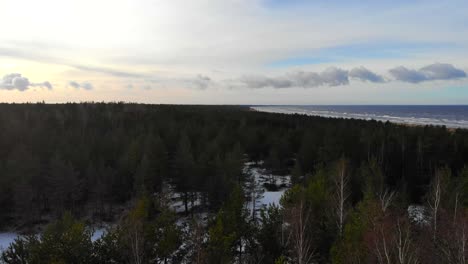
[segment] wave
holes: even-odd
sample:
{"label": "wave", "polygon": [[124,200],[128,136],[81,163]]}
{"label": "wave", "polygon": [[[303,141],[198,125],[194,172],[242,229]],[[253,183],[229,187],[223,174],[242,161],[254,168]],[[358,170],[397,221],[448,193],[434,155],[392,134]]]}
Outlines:
{"label": "wave", "polygon": [[410,112],[403,112],[398,115],[394,113],[372,113],[372,108],[367,111],[356,112],[352,112],[348,110],[340,112],[338,109],[311,109],[307,107],[265,106],[250,107],[256,111],[287,114],[296,114],[334,118],[354,119],[369,120],[373,120],[385,122],[389,121],[395,123],[415,125],[428,125],[445,126],[449,128],[468,128],[468,119],[462,119],[458,116],[454,116],[450,118],[450,114],[444,113],[445,114],[423,112],[419,114]]}

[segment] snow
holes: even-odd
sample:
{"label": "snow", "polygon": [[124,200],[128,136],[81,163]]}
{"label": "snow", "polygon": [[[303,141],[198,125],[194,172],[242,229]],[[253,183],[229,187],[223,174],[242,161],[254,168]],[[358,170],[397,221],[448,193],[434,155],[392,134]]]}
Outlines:
{"label": "snow", "polygon": [[409,219],[413,222],[420,225],[428,225],[430,221],[430,218],[427,213],[427,209],[425,206],[419,205],[410,205],[407,210]]}
{"label": "snow", "polygon": [[95,229],[91,237],[91,241],[94,242],[99,239],[103,236],[106,230],[105,228],[98,228],[96,229]]}
{"label": "snow", "polygon": [[283,191],[271,192],[264,192],[263,196],[260,200],[260,204],[265,206],[268,205],[273,204],[277,206],[279,206],[279,203],[281,198],[285,191],[286,190],[281,190]]}
{"label": "snow", "polygon": [[[280,199],[284,193],[291,185],[291,176],[286,176],[274,175],[264,168],[260,167],[263,162],[256,163],[252,162],[246,162],[244,165],[243,171],[247,178],[246,182],[244,184],[245,193],[250,196],[250,200],[246,204],[247,209],[252,212],[254,208],[257,214],[260,208],[264,208],[270,205],[274,205],[279,206]],[[252,204],[255,199],[255,206]]]}
{"label": "snow", "polygon": [[10,232],[6,232],[4,233],[0,233],[0,252],[1,252],[8,248],[8,247],[19,235],[16,233]]}

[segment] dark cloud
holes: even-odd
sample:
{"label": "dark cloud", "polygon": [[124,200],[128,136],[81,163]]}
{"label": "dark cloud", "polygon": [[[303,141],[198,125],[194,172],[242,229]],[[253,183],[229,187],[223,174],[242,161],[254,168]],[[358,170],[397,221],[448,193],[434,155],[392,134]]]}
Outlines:
{"label": "dark cloud", "polygon": [[405,67],[401,66],[394,68],[389,71],[392,76],[397,80],[405,82],[416,83],[425,81],[440,80],[448,80],[462,78],[467,77],[466,73],[462,70],[455,68],[452,64],[436,63],[424,67],[418,70],[409,69]]}
{"label": "dark cloud", "polygon": [[79,83],[75,81],[70,81],[69,84],[72,87],[76,89],[79,89],[90,90],[94,89],[94,86],[89,82],[85,82]]}
{"label": "dark cloud", "polygon": [[249,76],[245,76],[240,79],[241,83],[246,85],[249,88],[264,88],[268,87],[275,88],[288,88],[294,85],[292,83],[289,79],[279,77],[275,78],[271,78],[262,76],[251,75]]}
{"label": "dark cloud", "polygon": [[467,76],[467,74],[462,70],[456,68],[452,65],[450,64],[440,63],[436,63],[422,68],[421,69],[420,71],[424,73],[430,80],[447,80],[452,79],[463,78]]}
{"label": "dark cloud", "polygon": [[331,67],[326,70],[320,74],[320,77],[321,85],[336,86],[349,84],[348,71],[340,69],[335,67]]}
{"label": "dark cloud", "polygon": [[193,84],[196,88],[201,89],[205,89],[210,85],[212,81],[211,78],[205,75],[198,74],[193,80],[189,80],[189,82]]}
{"label": "dark cloud", "polygon": [[403,66],[400,66],[393,69],[389,70],[390,74],[397,80],[405,82],[416,83],[428,80],[424,73],[421,72],[416,70],[409,69]]}
{"label": "dark cloud", "polygon": [[[362,66],[354,68],[349,71],[335,67],[331,67],[322,72],[312,72],[300,71],[282,76],[276,77],[270,77],[254,75],[241,77],[238,81],[243,87],[254,88],[285,88],[296,87],[311,88],[321,86],[333,86],[348,85],[350,78],[356,79],[367,82],[380,83],[386,82],[385,78]],[[403,66],[388,70],[395,80],[413,83],[417,83],[425,81],[440,80],[448,80],[462,78],[468,76],[464,71],[456,68],[450,64],[438,63],[426,66],[418,70],[409,69]]]}
{"label": "dark cloud", "polygon": [[349,73],[349,77],[358,79],[362,81],[367,81],[377,83],[381,83],[385,81],[383,77],[361,66],[361,67],[356,68],[352,69]]}
{"label": "dark cloud", "polygon": [[69,84],[71,86],[76,89],[79,89],[80,88],[80,84],[74,81],[70,81]]}
{"label": "dark cloud", "polygon": [[85,82],[81,84],[81,88],[85,89],[86,90],[92,90],[94,88],[92,84],[88,82]]}
{"label": "dark cloud", "polygon": [[289,74],[283,77],[275,77],[275,78],[260,76],[245,76],[240,79],[240,82],[244,85],[250,88],[283,88],[298,87],[311,88],[321,86],[332,86],[347,85],[349,82],[348,71],[335,67],[331,67],[321,73],[301,71]]}
{"label": "dark cloud", "polygon": [[18,73],[12,73],[4,76],[0,81],[0,89],[11,90],[25,91],[29,89],[31,87],[39,87],[43,88],[44,87],[48,89],[52,89],[53,88],[51,84],[47,81],[40,83],[31,83],[28,78],[25,77]]}

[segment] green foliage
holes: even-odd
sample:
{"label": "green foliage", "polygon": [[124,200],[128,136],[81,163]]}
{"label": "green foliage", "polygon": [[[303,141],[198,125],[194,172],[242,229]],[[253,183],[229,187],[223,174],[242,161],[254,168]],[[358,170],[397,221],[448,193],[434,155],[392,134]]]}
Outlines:
{"label": "green foliage", "polygon": [[208,243],[209,263],[229,263],[234,255],[237,253],[242,254],[239,250],[242,240],[248,235],[249,227],[248,223],[246,222],[247,216],[244,210],[244,199],[242,190],[240,186],[236,186],[231,193],[230,197],[225,204],[220,210],[217,215],[213,226],[209,230],[209,241]]}
{"label": "green foliage", "polygon": [[15,241],[2,256],[3,260],[7,263],[71,263],[91,263],[92,259],[93,246],[91,240],[92,231],[85,227],[84,223],[75,220],[70,213],[65,213],[61,220],[48,226],[40,238],[32,236],[15,240]]}
{"label": "green foliage", "polygon": [[274,264],[287,264],[288,262],[285,256],[281,256],[279,257],[275,260]]}
{"label": "green foliage", "polygon": [[71,215],[70,213],[65,213],[62,219],[58,222],[49,226],[44,232],[41,237],[41,242],[37,250],[38,254],[33,257],[33,262],[38,263],[58,262],[71,263],[90,263],[92,248],[91,237],[92,233],[91,230],[87,229],[84,223],[76,221]]}
{"label": "green foliage", "polygon": [[299,201],[303,198],[303,188],[301,185],[295,184],[297,185],[294,185],[289,189],[285,191],[280,200],[280,204],[283,208],[287,208],[293,205]]}
{"label": "green foliage", "polygon": [[[265,263],[284,263],[291,258],[291,243],[279,243],[283,218],[293,222],[291,211],[303,204],[306,223],[305,235],[311,243],[319,263],[366,263],[369,249],[365,236],[376,237],[369,225],[381,215],[379,196],[386,189],[399,191],[391,210],[406,210],[408,204],[419,203],[430,194],[430,185],[438,175],[442,177],[443,193],[440,206],[440,234],[450,229],[455,221],[466,221],[464,211],[468,207],[467,130],[450,131],[441,127],[410,127],[371,121],[333,119],[296,115],[267,114],[233,106],[190,106],[85,103],[52,105],[40,104],[0,104],[0,226],[28,226],[47,217],[61,217],[66,210],[78,217],[90,214],[111,221],[115,221],[113,208],[136,201],[135,206],[118,225],[93,244],[89,241],[90,231],[82,223],[65,216],[49,227],[41,237],[27,237],[15,241],[2,257],[8,263],[24,262],[35,263],[116,263],[166,261],[176,263],[180,259],[175,255],[183,239],[181,231],[175,223],[178,217],[162,204],[152,200],[162,189],[162,182],[173,184],[182,195],[187,215],[197,210],[206,210],[210,213],[217,212],[215,220],[199,230],[208,230],[209,240],[198,250],[210,263],[227,263],[235,259],[241,262],[259,262],[260,258],[252,259],[256,252],[263,254]],[[263,212],[259,223],[249,223],[243,208],[245,201],[240,187],[245,179],[242,170],[245,160],[265,161],[263,167],[276,174],[292,173],[293,187],[283,195],[280,208],[270,208]],[[342,237],[338,238],[332,211],[334,201],[332,164],[342,156],[348,157],[351,197],[349,206],[354,207],[347,217]],[[189,209],[188,204],[200,198],[201,205]],[[422,235],[428,230],[419,226]]]}
{"label": "green foliage", "polygon": [[31,258],[31,250],[35,245],[39,243],[39,242],[36,236],[27,236],[22,238],[16,238],[2,254],[0,259],[0,263],[4,262],[10,264],[22,264],[30,262]]}
{"label": "green foliage", "polygon": [[232,249],[236,241],[237,233],[234,231],[229,229],[229,226],[224,222],[225,220],[224,213],[221,209],[217,217],[214,225],[209,230],[209,238],[208,251],[209,255],[208,258],[210,263],[230,263],[232,259],[233,255]]}
{"label": "green foliage", "polygon": [[153,252],[154,256],[160,259],[166,260],[170,257],[172,253],[178,249],[181,244],[182,240],[182,232],[176,224],[176,215],[172,212],[166,209],[158,215],[152,227],[154,234],[154,250]]}
{"label": "green foliage", "polygon": [[359,203],[350,215],[344,229],[343,237],[336,240],[334,245],[331,248],[331,259],[333,264],[343,264],[347,263],[351,264],[366,263],[368,251],[365,239],[366,232],[371,228],[372,221],[378,215],[377,210],[378,212],[376,201],[367,199]]}
{"label": "green foliage", "polygon": [[282,214],[279,207],[272,205],[260,211],[260,226],[258,232],[257,239],[259,244],[262,251],[262,258],[264,263],[272,263],[282,255],[284,249],[282,243],[282,228],[283,220]]}
{"label": "green foliage", "polygon": [[125,263],[126,259],[125,248],[121,241],[120,237],[122,230],[118,227],[112,229],[108,229],[101,237],[93,243],[93,259],[94,263],[110,264],[113,263]]}

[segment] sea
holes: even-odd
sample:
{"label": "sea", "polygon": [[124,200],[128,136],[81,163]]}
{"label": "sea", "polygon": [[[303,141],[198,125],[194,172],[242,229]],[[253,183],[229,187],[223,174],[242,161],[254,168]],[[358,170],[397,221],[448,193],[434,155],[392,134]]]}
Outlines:
{"label": "sea", "polygon": [[264,105],[262,106],[251,106],[252,109],[259,111],[276,113],[297,114],[335,118],[357,119],[368,120],[387,121],[395,123],[414,125],[427,125],[444,126],[448,128],[468,128],[468,105],[280,105],[268,106]]}

